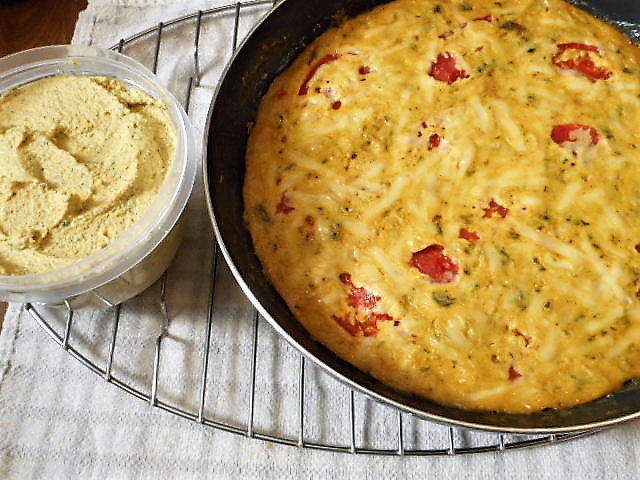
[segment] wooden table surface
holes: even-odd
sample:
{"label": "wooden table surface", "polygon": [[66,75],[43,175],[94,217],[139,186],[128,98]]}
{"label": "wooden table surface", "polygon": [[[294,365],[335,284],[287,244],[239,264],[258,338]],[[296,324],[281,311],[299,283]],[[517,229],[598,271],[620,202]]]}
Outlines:
{"label": "wooden table surface", "polygon": [[[38,46],[70,43],[79,12],[87,7],[87,0],[0,0],[0,57],[22,50]],[[6,304],[0,301],[0,328],[1,330],[6,308]]]}

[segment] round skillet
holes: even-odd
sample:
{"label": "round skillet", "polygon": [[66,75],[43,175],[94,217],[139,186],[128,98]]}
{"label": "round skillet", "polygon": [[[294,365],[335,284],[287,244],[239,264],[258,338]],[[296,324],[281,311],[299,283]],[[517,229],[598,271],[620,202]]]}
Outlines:
{"label": "round skillet", "polygon": [[[631,381],[623,389],[593,402],[566,409],[551,409],[531,414],[515,414],[470,411],[437,404],[424,399],[393,390],[342,360],[312,338],[294,317],[284,302],[268,281],[254,252],[251,239],[244,222],[242,191],[244,176],[244,158],[249,126],[255,117],[261,98],[271,82],[308,43],[341,18],[352,16],[386,2],[382,0],[324,0],[320,2],[305,0],[284,0],[257,25],[238,50],[225,71],[209,113],[205,179],[207,183],[209,208],[218,242],[234,276],[249,299],[274,328],[307,357],[340,380],[372,397],[432,421],[477,429],[526,433],[559,432],[582,430],[610,425],[640,416],[640,382]],[[617,25],[637,41],[640,21],[640,3],[623,0],[573,0],[574,4]]]}

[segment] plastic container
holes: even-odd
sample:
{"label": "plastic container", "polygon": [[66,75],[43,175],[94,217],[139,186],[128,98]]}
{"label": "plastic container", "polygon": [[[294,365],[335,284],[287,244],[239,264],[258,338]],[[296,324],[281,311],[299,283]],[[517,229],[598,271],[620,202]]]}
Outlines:
{"label": "plastic container", "polygon": [[196,157],[194,133],[188,117],[178,102],[148,69],[136,61],[122,54],[92,47],[71,45],[62,45],[26,50],[0,59],[0,93],[22,86],[42,78],[62,74],[103,76],[117,79],[126,86],[138,88],[166,104],[175,127],[177,138],[175,157],[159,193],[146,212],[127,230],[106,247],[79,261],[62,268],[35,274],[15,276],[0,276],[0,301],[58,304],[68,302],[76,307],[88,304],[107,306],[118,304],[138,294],[157,280],[167,268],[177,251],[182,235],[180,218],[192,190],[198,161]]}

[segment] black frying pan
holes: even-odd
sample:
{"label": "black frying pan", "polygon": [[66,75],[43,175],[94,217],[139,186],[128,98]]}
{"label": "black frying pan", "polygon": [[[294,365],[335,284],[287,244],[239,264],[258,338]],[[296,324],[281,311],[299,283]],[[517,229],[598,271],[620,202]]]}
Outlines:
{"label": "black frying pan", "polygon": [[[576,431],[608,425],[640,416],[640,383],[630,382],[620,391],[587,404],[565,409],[551,409],[531,414],[513,414],[469,411],[442,405],[391,389],[342,360],[312,338],[294,317],[284,302],[268,281],[254,252],[250,236],[244,225],[242,190],[244,175],[244,158],[249,124],[253,121],[262,96],[275,76],[282,71],[303,48],[334,22],[337,13],[353,16],[388,0],[284,0],[255,28],[238,50],[225,71],[209,114],[207,156],[204,175],[208,185],[210,211],[220,246],[237,281],[261,314],[292,344],[308,357],[339,379],[373,397],[430,420],[470,428],[527,433]],[[640,40],[640,2],[629,0],[574,0],[573,3],[617,25],[636,41]]]}

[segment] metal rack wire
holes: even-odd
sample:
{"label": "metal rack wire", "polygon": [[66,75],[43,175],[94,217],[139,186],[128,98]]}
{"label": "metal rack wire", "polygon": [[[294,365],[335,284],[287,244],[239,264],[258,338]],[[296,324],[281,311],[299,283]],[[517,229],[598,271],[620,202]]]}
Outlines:
{"label": "metal rack wire", "polygon": [[[179,289],[171,280],[173,265],[156,285],[140,296],[120,306],[112,305],[104,311],[76,312],[69,303],[59,308],[26,304],[25,309],[56,342],[74,358],[109,383],[157,408],[219,430],[273,443],[345,453],[405,456],[452,455],[516,449],[553,444],[590,434],[595,431],[550,435],[497,434],[462,429],[433,423],[373,401],[341,384],[313,365],[277,335],[248,303],[233,281],[213,239],[210,243],[209,268],[193,272],[197,284],[206,284],[200,296],[191,300],[185,314],[171,305],[167,298],[172,289]],[[217,79],[202,47],[204,29],[229,41],[229,50],[214,60],[219,64],[226,63],[236,48],[244,32],[277,2],[269,0],[253,0],[197,12],[164,22],[120,41],[113,48],[147,62],[155,73],[162,65],[161,50],[176,48],[171,42],[191,37],[187,63],[178,77],[189,79],[170,86],[177,95],[186,89],[184,105],[188,113],[193,92],[202,87],[204,78],[211,75],[213,85]],[[336,430],[336,422],[327,424],[328,416],[342,418]],[[263,358],[280,359],[267,369]],[[144,322],[131,312],[146,311]]]}

